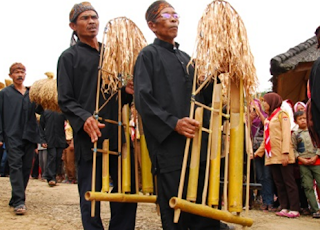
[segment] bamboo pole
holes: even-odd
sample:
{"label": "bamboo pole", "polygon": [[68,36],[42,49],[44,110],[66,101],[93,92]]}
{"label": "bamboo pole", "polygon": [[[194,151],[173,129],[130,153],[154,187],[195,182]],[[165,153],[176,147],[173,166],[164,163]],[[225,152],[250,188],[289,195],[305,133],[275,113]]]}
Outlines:
{"label": "bamboo pole", "polygon": [[103,149],[102,162],[103,160],[102,167],[102,192],[109,192],[110,187],[109,174],[109,141],[107,138],[103,143]]}
{"label": "bamboo pole", "polygon": [[[95,113],[94,115],[97,122],[98,122],[99,104],[100,91],[101,77],[101,69],[103,57],[103,55],[100,55],[99,65],[99,69],[97,79],[96,101],[95,109]],[[93,157],[92,174],[92,186],[91,188],[92,192],[95,192],[96,178],[96,166],[97,148],[97,142],[95,142],[94,145]],[[91,216],[94,217],[95,215],[95,203],[94,199],[91,203]],[[103,54],[104,50],[104,46],[101,46],[101,49],[100,54]],[[104,32],[102,41],[104,42],[106,37]]]}
{"label": "bamboo pole", "polygon": [[152,195],[149,196],[145,195],[132,194],[116,193],[110,193],[92,192],[88,191],[85,195],[85,199],[89,201],[93,201],[95,200],[100,201],[119,202],[138,203],[156,203],[157,197],[158,196]]}
{"label": "bamboo pole", "polygon": [[239,217],[241,216],[231,214],[230,212],[218,210],[219,209],[214,209],[205,205],[200,204],[196,204],[185,200],[174,197],[172,199],[171,197],[169,204],[171,208],[178,209],[182,210],[182,211],[205,217],[224,221],[231,223],[239,224],[243,226],[252,226],[253,222],[253,220],[249,218],[243,217]]}
{"label": "bamboo pole", "polygon": [[129,105],[127,104],[123,106],[122,113],[122,122],[124,127],[124,131],[126,143],[123,144],[122,149],[122,158],[121,156],[122,164],[122,192],[125,193],[130,193],[131,191],[131,159],[130,148],[129,119]]}
{"label": "bamboo pole", "polygon": [[[182,198],[183,188],[185,179],[185,175],[187,166],[187,162],[188,158],[189,150],[191,139],[189,138],[187,138],[185,147],[183,160],[181,172],[180,181],[178,191],[178,198]],[[195,92],[197,81],[197,71],[195,71],[194,74],[193,82],[192,95],[190,108],[189,117],[190,118],[192,119],[194,114],[194,109],[195,105],[194,100],[195,102],[195,96],[194,92]],[[175,209],[174,212],[174,223],[178,223],[181,211],[180,209]]]}
{"label": "bamboo pole", "polygon": [[231,212],[236,212],[240,213],[243,207],[242,203],[243,183],[243,155],[244,133],[243,110],[244,106],[243,95],[243,81],[241,78],[239,85],[234,82],[231,83],[231,117],[230,121],[231,125],[230,130],[230,150],[229,173],[228,206],[228,210]]}
{"label": "bamboo pole", "polygon": [[195,133],[195,137],[193,138],[191,156],[189,171],[188,179],[187,196],[187,200],[194,202],[196,202],[197,196],[198,183],[199,175],[200,160],[201,142],[202,135],[203,115],[203,111],[204,111],[203,107],[198,107],[195,112],[195,118],[199,123],[199,128]]}
{"label": "bamboo pole", "polygon": [[138,169],[139,165],[138,158],[138,154],[140,154],[137,149],[138,144],[137,137],[138,132],[137,121],[136,116],[137,118],[137,113],[134,105],[133,105],[134,107],[132,117],[133,115],[134,125],[134,156],[135,174],[135,186],[136,194],[139,194],[139,183],[140,181]]}
{"label": "bamboo pole", "polygon": [[121,127],[122,129],[121,120],[121,111],[122,107],[121,96],[122,78],[120,73],[119,75],[118,88],[118,155],[118,192],[121,193],[122,191],[122,186],[121,180],[122,182],[121,174],[122,166],[121,162],[122,156],[121,152],[122,144],[122,139],[121,134],[122,136],[122,132]]}
{"label": "bamboo pole", "polygon": [[229,139],[230,135],[230,100],[231,89],[230,84],[231,86],[231,81],[229,78],[228,82],[228,86],[227,95],[228,95],[227,100],[227,115],[229,115],[229,117],[227,121],[226,122],[225,128],[226,132],[226,136],[224,146],[225,144],[225,161],[224,180],[223,194],[224,206],[224,210],[227,210],[228,202],[228,198],[227,200],[228,195],[227,188],[229,173],[228,175],[229,165],[229,153],[230,145],[229,147],[230,141]]}
{"label": "bamboo pole", "polygon": [[215,90],[216,92],[215,97],[212,102],[213,109],[220,111],[217,113],[212,113],[212,137],[210,165],[210,176],[209,187],[208,206],[219,206],[220,184],[220,175],[221,153],[221,134],[222,112],[222,84],[216,84]]}
{"label": "bamboo pole", "polygon": [[[206,164],[205,175],[204,186],[202,194],[202,204],[205,205],[207,201],[207,197],[209,182],[210,165],[210,161],[211,149],[212,141],[213,119],[212,120],[214,111],[212,106],[210,109],[210,114],[209,131],[207,147],[207,155]],[[217,84],[217,77],[216,75],[216,79],[213,84],[213,91],[212,95],[211,102],[213,102],[216,94],[217,93],[215,89],[215,88]]]}

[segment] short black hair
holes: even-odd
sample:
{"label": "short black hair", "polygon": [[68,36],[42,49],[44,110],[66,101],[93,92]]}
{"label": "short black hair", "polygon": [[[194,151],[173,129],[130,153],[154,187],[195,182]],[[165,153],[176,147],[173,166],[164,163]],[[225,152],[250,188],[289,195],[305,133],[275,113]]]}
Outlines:
{"label": "short black hair", "polygon": [[294,112],[294,121],[297,121],[297,118],[305,114],[305,111],[296,111],[298,112]]}

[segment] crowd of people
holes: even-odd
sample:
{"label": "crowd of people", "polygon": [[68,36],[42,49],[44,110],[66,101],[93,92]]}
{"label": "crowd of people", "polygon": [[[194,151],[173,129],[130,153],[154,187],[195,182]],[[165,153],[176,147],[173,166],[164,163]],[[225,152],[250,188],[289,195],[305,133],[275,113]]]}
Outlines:
{"label": "crowd of people", "polygon": [[[320,151],[315,145],[310,136],[307,125],[306,112],[306,103],[299,101],[294,105],[288,100],[284,100],[277,93],[271,92],[265,94],[260,100],[256,99],[252,104],[250,113],[251,123],[251,135],[253,143],[258,143],[259,148],[254,148],[254,159],[255,171],[257,180],[262,186],[260,193],[262,200],[261,210],[275,211],[277,215],[292,218],[298,217],[302,214],[307,215],[311,215],[315,218],[320,218],[319,204],[319,200],[316,187],[320,182],[320,176],[319,172],[320,168]],[[274,201],[276,196],[277,202]]]}
{"label": "crowd of people", "polygon": [[[114,124],[99,122],[92,114],[95,110],[97,82],[101,45],[97,38],[100,17],[94,7],[88,2],[82,2],[73,6],[69,15],[69,25],[72,30],[71,46],[63,51],[58,61],[57,76],[58,103],[62,113],[42,109],[40,105],[30,102],[29,95],[29,88],[24,86],[26,67],[20,63],[15,63],[10,67],[9,74],[14,83],[0,91],[0,143],[3,148],[1,160],[1,177],[9,173],[12,190],[12,197],[9,203],[18,215],[27,213],[25,192],[29,178],[39,178],[52,187],[61,182],[78,184],[82,225],[85,230],[104,229],[100,212],[100,202],[96,202],[95,206],[85,199],[85,193],[91,190],[93,161],[92,147],[95,142],[100,149],[104,140],[109,138],[109,149],[114,152],[118,151],[118,127]],[[152,172],[156,177],[157,196],[163,229],[177,230],[192,229],[233,229],[233,227],[214,219],[188,213],[182,212],[178,222],[174,222],[174,211],[169,205],[170,198],[177,195],[182,167],[184,149],[187,138],[193,138],[199,126],[199,122],[189,117],[191,94],[194,70],[192,65],[188,65],[191,56],[179,49],[179,45],[175,40],[178,32],[179,16],[172,5],[165,1],[154,1],[147,10],[145,17],[149,28],[156,36],[154,42],[141,50],[134,66],[134,81],[129,81],[121,90],[122,105],[133,104],[140,116],[152,164]],[[251,102],[249,111],[252,144],[254,159],[252,159],[257,180],[262,185],[259,194],[261,198],[261,209],[274,212],[277,216],[295,218],[303,214],[310,214],[315,218],[320,218],[319,199],[315,189],[320,186],[320,145],[314,138],[320,129],[315,129],[314,136],[309,134],[307,105],[303,102],[298,102],[294,105],[276,93],[271,92]],[[111,216],[108,229],[134,230],[138,203],[110,202]],[[118,98],[99,90],[100,98],[109,98],[107,103],[96,115],[111,120],[118,120]],[[113,184],[112,194],[119,191],[118,178],[118,156],[110,155],[110,174]],[[201,149],[199,179],[199,190],[203,190],[207,160],[206,153],[207,148],[206,143],[202,142]],[[96,160],[96,170],[95,191],[102,191],[102,155],[98,153]],[[210,106],[213,91],[211,87],[204,87],[196,99],[203,104]],[[133,154],[131,154],[131,192],[135,191],[135,177]],[[316,114],[312,113],[313,122],[319,125]],[[209,121],[204,118],[203,127],[209,127]],[[132,130],[132,142],[139,135]],[[132,126],[137,125],[138,121],[133,115]],[[195,203],[201,203],[201,195],[200,191]],[[311,97],[317,98],[315,90],[311,90]],[[133,153],[133,143],[127,143]],[[91,208],[95,208],[93,218]],[[207,138],[205,133],[202,138]]]}

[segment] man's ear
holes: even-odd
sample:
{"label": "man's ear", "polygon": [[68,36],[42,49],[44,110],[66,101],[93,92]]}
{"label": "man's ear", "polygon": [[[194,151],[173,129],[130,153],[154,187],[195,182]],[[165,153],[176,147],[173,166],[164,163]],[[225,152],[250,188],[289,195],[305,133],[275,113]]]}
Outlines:
{"label": "man's ear", "polygon": [[148,22],[148,26],[155,34],[157,30],[156,29],[156,24],[151,21]]}
{"label": "man's ear", "polygon": [[70,22],[69,25],[70,28],[75,31],[76,29],[76,24],[72,22]]}

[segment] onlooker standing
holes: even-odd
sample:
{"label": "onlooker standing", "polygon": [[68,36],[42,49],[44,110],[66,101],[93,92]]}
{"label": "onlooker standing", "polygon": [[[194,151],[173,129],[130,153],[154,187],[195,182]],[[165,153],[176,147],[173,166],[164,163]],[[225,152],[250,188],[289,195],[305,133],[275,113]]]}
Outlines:
{"label": "onlooker standing", "polygon": [[68,183],[72,184],[76,183],[76,175],[75,158],[74,145],[73,138],[73,134],[72,129],[68,121],[66,121],[65,124],[65,129],[66,139],[68,146],[67,148],[63,150],[63,154],[62,158],[64,163],[65,173],[65,180],[62,182],[64,183]]}
{"label": "onlooker standing", "polygon": [[[275,211],[273,206],[274,202],[274,184],[273,180],[269,166],[265,165],[265,158],[261,157],[258,157],[254,159],[255,172],[256,171],[257,182],[261,183],[262,187],[261,192],[262,200],[262,204],[260,207],[261,210]],[[260,146],[263,141],[264,129],[264,121],[268,116],[262,109],[260,101],[256,99],[252,102],[250,115],[251,121],[251,134],[253,141],[252,140],[253,146],[254,153]]]}
{"label": "onlooker standing", "polygon": [[293,164],[295,161],[294,153],[291,138],[291,133],[289,116],[280,108],[282,101],[281,96],[276,93],[268,93],[264,95],[263,107],[269,116],[265,121],[264,134],[264,140],[259,148],[254,155],[261,157],[265,156],[265,165],[269,165],[277,189],[278,197],[282,210],[275,215],[284,216],[291,218],[300,217],[299,209],[300,210],[298,189],[295,180],[293,172]]}
{"label": "onlooker standing", "polygon": [[292,140],[294,148],[295,155],[298,161],[302,182],[303,187],[305,191],[306,197],[308,198],[311,209],[314,218],[320,218],[320,212],[313,187],[313,180],[315,179],[318,185],[320,184],[320,149],[315,148],[311,139],[307,128],[306,115],[304,111],[299,111],[294,113],[295,122],[299,125],[299,129],[292,134]]}
{"label": "onlooker standing", "polygon": [[[73,36],[77,35],[78,41],[73,40],[72,46],[64,51],[59,58],[57,74],[58,92],[58,102],[61,109],[69,121],[73,130],[74,142],[78,173],[78,187],[80,198],[80,203],[82,222],[84,229],[103,229],[103,226],[100,214],[100,202],[96,202],[95,209],[95,216],[91,218],[91,202],[86,200],[84,195],[87,191],[91,191],[93,155],[92,150],[94,141],[98,143],[98,148],[102,148],[102,141],[109,138],[109,149],[112,151],[118,151],[118,126],[110,123],[102,124],[95,119],[92,114],[95,110],[96,94],[100,92],[100,98],[108,98],[112,95],[97,90],[97,82],[101,45],[97,39],[99,24],[98,13],[89,2],[84,2],[74,5],[69,15],[70,27],[73,31]],[[109,230],[121,229],[134,230],[137,204],[133,203],[110,202],[111,216],[109,226]],[[118,120],[118,101],[117,97],[112,97],[104,107],[99,112],[99,116],[106,119]],[[110,175],[114,185],[112,192],[118,192],[118,156],[110,155],[109,162]],[[121,98],[123,104],[131,103],[133,91],[133,83],[128,82],[127,86],[121,89]],[[101,191],[102,183],[102,157],[98,152],[96,162],[97,169],[96,178],[96,191]],[[131,183],[131,191],[135,191],[134,179]],[[134,167],[131,167],[132,171],[130,175],[134,176]],[[104,102],[101,99],[99,106]]]}
{"label": "onlooker standing", "polygon": [[1,118],[0,123],[0,145],[5,141],[10,171],[10,180],[12,188],[12,196],[9,205],[13,207],[16,214],[24,214],[26,211],[25,201],[26,197],[25,191],[28,183],[31,169],[34,152],[36,148],[36,144],[40,142],[39,131],[35,114],[36,106],[35,104],[30,102],[29,95],[29,89],[23,85],[26,74],[26,69],[24,65],[20,63],[11,64],[9,76],[13,79],[13,84],[5,88],[0,91],[0,114]]}
{"label": "onlooker standing", "polygon": [[38,150],[39,160],[39,164],[41,171],[41,181],[47,181],[46,171],[47,159],[47,146],[46,144],[42,144],[38,143]]}
{"label": "onlooker standing", "polygon": [[44,141],[47,146],[47,151],[48,155],[47,156],[46,175],[49,186],[55,186],[57,182],[56,177],[57,175],[61,174],[62,170],[62,154],[63,150],[67,147],[67,145],[64,128],[64,123],[66,119],[64,114],[49,110],[45,110],[42,114],[40,118],[40,126],[43,130],[45,134],[45,141]]}

